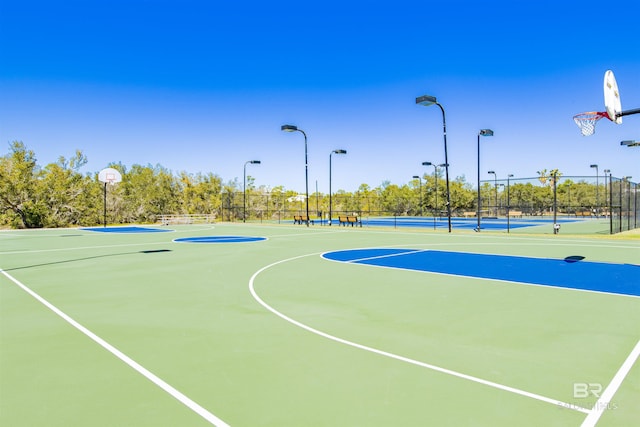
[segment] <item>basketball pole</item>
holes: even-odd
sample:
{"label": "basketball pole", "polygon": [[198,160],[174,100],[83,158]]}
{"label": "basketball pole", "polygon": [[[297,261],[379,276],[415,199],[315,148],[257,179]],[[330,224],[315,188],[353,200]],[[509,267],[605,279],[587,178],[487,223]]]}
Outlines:
{"label": "basketball pole", "polygon": [[106,208],[107,190],[107,182],[104,182],[104,195],[103,212],[103,216],[104,220],[103,222],[105,229],[106,227]]}

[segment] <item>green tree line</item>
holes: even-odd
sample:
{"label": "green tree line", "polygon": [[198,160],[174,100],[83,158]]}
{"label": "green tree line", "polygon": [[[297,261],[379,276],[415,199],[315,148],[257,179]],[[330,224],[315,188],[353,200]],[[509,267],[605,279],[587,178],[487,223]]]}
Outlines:
{"label": "green tree line", "polygon": [[[117,163],[107,165],[121,172],[122,182],[116,185],[106,185],[98,180],[98,172],[82,174],[79,170],[87,164],[87,159],[79,149],[69,158],[61,157],[55,162],[42,167],[38,165],[35,153],[18,140],[9,144],[9,152],[0,158],[0,226],[18,228],[88,226],[102,224],[106,197],[107,223],[154,223],[164,214],[208,214],[223,220],[286,219],[305,210],[305,203],[296,192],[280,186],[271,188],[255,185],[255,179],[247,176],[246,197],[242,187],[236,180],[225,182],[215,173],[175,173],[159,165],[134,165],[130,167]],[[331,196],[333,217],[340,213],[382,215],[442,215],[446,210],[446,183],[441,169],[400,186],[387,181],[374,188],[363,182],[355,192],[337,191]],[[550,210],[553,204],[552,177],[543,170],[538,178],[539,182],[512,182],[508,189],[510,207],[531,214],[540,214]],[[556,197],[559,209],[569,213],[573,210],[606,206],[604,186],[580,181],[576,182],[567,179],[557,184]],[[476,210],[477,190],[461,176],[450,181],[451,208],[454,215]],[[482,209],[502,213],[507,205],[507,192],[505,186],[484,182],[481,187]],[[309,196],[310,216],[326,216],[329,211],[330,196],[326,194],[314,193]],[[561,175],[554,169],[556,178]],[[600,194],[596,204],[597,190]]]}

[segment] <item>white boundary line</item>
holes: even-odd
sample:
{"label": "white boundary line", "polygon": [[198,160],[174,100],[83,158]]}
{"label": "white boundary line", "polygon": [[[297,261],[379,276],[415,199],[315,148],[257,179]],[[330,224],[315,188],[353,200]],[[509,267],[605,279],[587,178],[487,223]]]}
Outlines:
{"label": "white boundary line", "polygon": [[[270,238],[259,236],[260,237],[252,236],[217,236],[198,236],[177,238],[172,240],[173,243],[184,244],[213,244],[236,243],[253,243],[266,241]],[[196,239],[209,238],[215,239],[210,241],[200,240]]]}
{"label": "white boundary line", "polygon": [[6,272],[0,268],[1,273],[19,287],[48,308],[61,318],[108,351],[152,382],[213,425],[220,427],[229,427],[229,425],[202,407],[182,393],[161,379],[138,363],[79,323],[35,292]]}
{"label": "white boundary line", "polygon": [[289,317],[272,307],[262,300],[255,290],[254,282],[258,275],[268,269],[277,265],[306,257],[320,255],[320,253],[313,253],[277,261],[262,268],[252,275],[249,282],[249,290],[254,299],[261,305],[269,311],[286,321],[305,330],[333,341],[349,346],[390,358],[425,368],[445,374],[464,379],[491,387],[548,403],[580,412],[589,413],[589,410],[576,405],[567,403],[540,395],[490,381],[434,365],[412,359],[399,355],[343,339],[318,330]]}
{"label": "white boundary line", "polygon": [[629,355],[593,407],[589,412],[587,417],[580,426],[583,427],[591,427],[595,426],[602,414],[609,406],[613,397],[623,381],[640,355],[640,340],[639,340]]}

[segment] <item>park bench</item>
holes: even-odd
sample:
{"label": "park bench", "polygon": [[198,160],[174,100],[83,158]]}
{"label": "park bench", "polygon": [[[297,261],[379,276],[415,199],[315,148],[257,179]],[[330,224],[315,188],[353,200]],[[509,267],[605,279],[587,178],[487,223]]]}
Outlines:
{"label": "park bench", "polygon": [[308,216],[304,215],[294,215],[294,224],[307,224],[310,222],[312,225],[314,222],[309,220]]}
{"label": "park bench", "polygon": [[514,210],[510,210],[509,212],[509,216],[512,217],[517,217],[522,218],[523,214],[521,211]]}
{"label": "park bench", "polygon": [[575,214],[576,217],[590,217],[592,216],[592,212],[590,211],[576,211]]}
{"label": "park bench", "polygon": [[360,225],[362,228],[362,224],[361,220],[359,220],[357,216],[339,216],[339,224],[344,226],[351,225],[352,227],[355,225]]}

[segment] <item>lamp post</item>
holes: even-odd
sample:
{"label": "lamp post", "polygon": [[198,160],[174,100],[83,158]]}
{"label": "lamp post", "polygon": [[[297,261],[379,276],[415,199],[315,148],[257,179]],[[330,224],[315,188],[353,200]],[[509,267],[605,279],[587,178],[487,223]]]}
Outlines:
{"label": "lamp post", "polygon": [[[631,230],[631,182],[632,176],[626,176],[622,178],[622,180],[627,182],[627,191],[626,189],[627,197],[627,230]],[[620,210],[622,213],[622,203],[620,204],[621,208]],[[620,192],[622,195],[622,188]],[[622,220],[621,223],[622,225]]]}
{"label": "lamp post", "polygon": [[[607,175],[611,174],[609,169],[604,169],[603,173],[604,175],[604,187],[605,193],[604,198],[605,218],[607,213],[608,212],[610,216],[610,205],[608,205],[607,188]],[[610,181],[609,179],[609,183],[610,185]]]}
{"label": "lamp post", "polygon": [[243,196],[244,194],[243,201],[243,222],[246,222],[246,165],[249,164],[261,164],[260,160],[251,160],[244,163],[244,170],[243,191]]}
{"label": "lamp post", "polygon": [[[438,169],[436,169],[436,177],[435,181],[436,187],[436,206],[437,204],[437,191],[438,187],[437,185],[438,173]],[[447,164],[443,163],[436,166],[439,168],[443,168]]]}
{"label": "lamp post", "polygon": [[316,203],[316,216],[321,216],[319,209],[319,195],[318,186],[318,182],[316,179],[315,184]]}
{"label": "lamp post", "polygon": [[346,150],[340,149],[335,149],[337,150],[333,150],[330,154],[329,163],[329,194],[330,198],[329,209],[329,218],[328,223],[330,227],[332,224],[332,154],[346,154],[347,152]]}
{"label": "lamp post", "polygon": [[622,146],[632,147],[636,147],[640,146],[640,141],[630,140],[624,140],[626,141],[621,141],[620,144]]}
{"label": "lamp post", "polygon": [[554,234],[558,234],[560,226],[557,222],[557,172],[554,171],[553,176],[552,174],[553,180],[553,218],[554,230]]}
{"label": "lamp post", "polygon": [[450,194],[449,175],[448,166],[449,168],[447,149],[446,126],[445,110],[439,102],[438,104],[436,97],[428,95],[424,95],[416,98],[416,104],[426,106],[437,105],[441,109],[443,121],[444,152],[445,154],[445,173],[446,185],[447,205],[448,229],[449,233],[452,231],[451,218],[451,203]]}
{"label": "lamp post", "polygon": [[437,210],[438,190],[437,184],[438,174],[438,166],[426,161],[427,162],[422,162],[423,167],[424,166],[433,166],[434,168],[434,172],[435,186],[434,191],[435,197],[434,216],[434,221],[433,225],[435,231],[436,227],[436,214]]}
{"label": "lamp post", "polygon": [[507,204],[506,208],[507,216],[507,232],[510,233],[510,178],[514,176],[513,174],[508,174],[507,177]]}
{"label": "lamp post", "polygon": [[481,200],[480,177],[480,136],[493,136],[494,132],[490,129],[481,129],[477,136],[477,187],[477,226],[476,231],[480,233],[481,227]]}
{"label": "lamp post", "polygon": [[415,175],[411,178],[416,179],[420,180],[419,181],[419,189],[420,211],[420,215],[423,216],[423,209],[422,204],[423,206],[422,189],[422,179],[420,176],[416,175]]}
{"label": "lamp post", "polygon": [[294,125],[282,125],[280,130],[287,132],[295,132],[297,131],[302,133],[304,137],[305,147],[305,178],[306,200],[306,215],[307,219],[306,224],[308,228],[309,224],[309,201],[308,178],[308,161],[307,140],[307,136],[305,132]]}
{"label": "lamp post", "polygon": [[494,180],[495,198],[496,216],[496,217],[498,216],[497,213],[498,197],[497,184],[497,176],[495,171],[488,171],[488,174],[493,174],[494,176]]}
{"label": "lamp post", "polygon": [[599,216],[599,199],[598,194],[599,178],[598,165],[596,164],[592,164],[591,163],[590,168],[595,168],[596,170],[596,218],[600,217]]}

